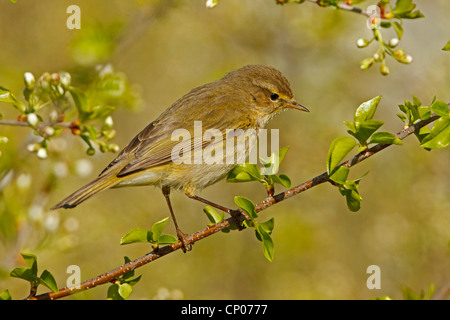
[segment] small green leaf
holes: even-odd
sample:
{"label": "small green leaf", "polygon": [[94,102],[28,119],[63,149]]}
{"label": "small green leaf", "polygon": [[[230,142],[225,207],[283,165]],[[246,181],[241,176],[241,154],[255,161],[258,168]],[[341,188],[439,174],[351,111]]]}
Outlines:
{"label": "small green leaf", "polygon": [[329,175],[332,174],[335,169],[348,153],[355,147],[356,143],[354,139],[349,137],[338,137],[333,140],[329,149],[327,159],[327,171]]}
{"label": "small green leaf", "polygon": [[368,138],[384,124],[384,122],[378,120],[370,119],[363,122],[355,122],[355,126],[357,130],[355,133],[349,132],[352,135],[356,138],[357,138],[361,145],[365,145]]}
{"label": "small green leaf", "polygon": [[115,283],[116,284],[112,284],[108,289],[107,294],[107,300],[123,300],[123,299],[119,293],[119,284]]}
{"label": "small green leaf", "polygon": [[393,25],[395,31],[399,40],[402,38],[403,33],[403,29],[402,25],[398,22],[394,22]]}
{"label": "small green leaf", "polygon": [[442,117],[436,121],[429,135],[423,139],[421,145],[423,148],[436,149],[443,148],[447,147],[450,143],[450,117]]}
{"label": "small green leaf", "polygon": [[263,253],[267,260],[271,262],[273,261],[274,251],[274,246],[273,241],[269,233],[259,224],[255,230],[259,235],[263,245]]}
{"label": "small green leaf", "polygon": [[232,169],[228,175],[227,180],[227,182],[239,182],[260,181],[261,179],[261,175],[260,171],[256,165],[254,164],[247,163],[239,165]]}
{"label": "small green leaf", "polygon": [[354,120],[356,122],[364,122],[364,121],[372,119],[376,111],[376,110],[381,98],[381,96],[377,96],[377,97],[362,103],[357,109],[355,113]]}
{"label": "small green leaf", "polygon": [[443,48],[441,49],[445,51],[450,51],[450,41],[449,40]]}
{"label": "small green leaf", "polygon": [[151,228],[151,236],[152,242],[157,242],[169,219],[168,217],[165,218],[153,224]]}
{"label": "small green leaf", "polygon": [[286,175],[284,174],[280,174],[278,177],[279,181],[276,181],[276,183],[278,183],[282,185],[286,188],[290,188],[292,183],[291,182],[290,178]]}
{"label": "small green leaf", "polygon": [[34,282],[38,281],[38,279],[37,275],[33,274],[33,273],[30,268],[24,267],[17,267],[11,271],[10,276],[13,277],[19,278],[30,282]]}
{"label": "small green leaf", "polygon": [[131,280],[127,280],[126,283],[127,283],[132,286],[133,286],[141,279],[141,275]]}
{"label": "small green leaf", "polygon": [[151,238],[150,232],[149,231],[142,228],[134,228],[121,238],[120,243],[122,245],[139,242],[149,242]]}
{"label": "small green leaf", "polygon": [[276,151],[271,154],[270,158],[260,158],[260,159],[264,166],[265,167],[261,168],[261,173],[264,175],[273,175],[277,173],[280,165],[289,149],[289,145],[281,149]]}
{"label": "small green leaf", "polygon": [[38,269],[37,266],[37,257],[33,254],[21,253],[21,255],[29,267],[33,275],[37,276]]}
{"label": "small green leaf", "polygon": [[441,101],[435,101],[430,107],[433,112],[442,117],[450,117],[448,105],[445,102]]}
{"label": "small green leaf", "polygon": [[118,293],[122,299],[126,300],[131,294],[133,289],[131,285],[127,283],[123,283],[118,285]]}
{"label": "small green leaf", "polygon": [[9,90],[5,88],[0,86],[0,102],[12,103],[15,107],[23,113],[25,112],[27,108],[26,105],[16,99],[14,95]]}
{"label": "small green leaf", "polygon": [[396,3],[395,7],[393,9],[393,13],[400,14],[398,13],[403,13],[412,11],[415,7],[414,3],[413,5],[413,0],[397,0]]}
{"label": "small green leaf", "polygon": [[90,112],[87,98],[85,94],[80,90],[76,88],[70,86],[69,91],[72,97],[76,107],[80,115],[80,120],[83,122],[87,120],[88,120],[89,112]]}
{"label": "small green leaf", "polygon": [[361,206],[361,202],[362,198],[360,197],[359,192],[355,189],[345,189],[345,194],[347,205],[350,211],[355,212],[359,211],[359,210]]}
{"label": "small green leaf", "polygon": [[58,288],[56,281],[52,274],[47,270],[44,270],[41,275],[39,280],[41,284],[45,285],[47,287],[56,293],[59,291]]}
{"label": "small green leaf", "polygon": [[372,135],[368,144],[376,143],[381,144],[392,144],[401,145],[403,144],[402,140],[398,138],[393,134],[389,132],[377,132]]}
{"label": "small green leaf", "polygon": [[203,211],[207,216],[211,223],[215,224],[219,222],[223,221],[223,215],[219,214],[215,209],[210,206],[206,206],[203,210]]}
{"label": "small green leaf", "polygon": [[255,206],[252,201],[244,197],[240,196],[235,196],[234,198],[234,202],[250,216],[250,218],[254,219],[257,218],[257,215],[255,211]]}
{"label": "small green leaf", "polygon": [[330,179],[339,184],[344,184],[347,179],[350,170],[349,168],[344,166],[341,166],[336,168],[333,173],[330,177]]}
{"label": "small green leaf", "polygon": [[168,234],[163,234],[158,238],[158,242],[160,245],[173,244],[174,244],[178,242],[178,238],[176,236]]}
{"label": "small green leaf", "polygon": [[11,294],[10,293],[8,289],[6,289],[6,290],[0,293],[0,300],[12,300]]}
{"label": "small green leaf", "polygon": [[260,228],[262,228],[270,235],[272,232],[274,228],[274,218],[270,218],[270,219],[262,223],[259,223]]}

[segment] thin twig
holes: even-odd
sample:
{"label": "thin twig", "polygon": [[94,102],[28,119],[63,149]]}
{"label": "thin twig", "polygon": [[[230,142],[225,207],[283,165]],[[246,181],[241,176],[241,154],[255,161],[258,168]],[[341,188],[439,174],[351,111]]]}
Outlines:
{"label": "thin twig", "polygon": [[[371,13],[366,10],[355,7],[341,2],[339,2],[336,4],[339,9],[364,15],[365,16],[370,17],[371,15]],[[316,4],[320,6],[324,6],[322,5],[321,4],[321,0],[306,0],[308,1]]]}
{"label": "thin twig", "polygon": [[[75,286],[60,289],[57,293],[51,292],[44,293],[31,298],[40,300],[51,299],[58,299],[103,284],[113,281],[122,275],[128,272],[151,262],[181,248],[183,244],[179,240],[177,243],[168,245],[160,248],[108,272],[85,281]],[[257,212],[262,211],[277,203],[299,194],[313,187],[325,182],[330,181],[328,174],[325,172],[320,175],[312,179],[278,194],[272,197],[268,197],[256,205],[255,210]],[[214,234],[222,230],[235,224],[236,218],[232,217],[187,236],[186,240],[187,244],[193,244],[198,241]],[[351,167],[363,161],[390,146],[392,144],[378,144],[365,151],[362,151],[352,158],[342,163],[341,166]],[[395,135],[400,139],[404,139],[421,128],[441,117],[433,114],[429,119],[420,121],[415,124],[404,129]],[[244,219],[244,215],[242,214],[237,218],[241,223]]]}
{"label": "thin twig", "polygon": [[[5,120],[0,120],[0,125],[15,126],[27,127],[31,127],[29,123],[24,121],[13,120],[9,120],[3,119]],[[53,123],[45,122],[40,122],[38,125],[39,128],[44,128],[50,126],[56,126],[61,127],[70,128],[74,125],[73,124],[69,122],[57,122]]]}

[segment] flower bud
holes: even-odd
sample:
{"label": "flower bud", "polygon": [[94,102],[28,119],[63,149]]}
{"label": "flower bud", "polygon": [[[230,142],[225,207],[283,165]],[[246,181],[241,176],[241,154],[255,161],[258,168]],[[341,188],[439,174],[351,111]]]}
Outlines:
{"label": "flower bud", "polygon": [[42,147],[37,150],[37,157],[40,159],[47,159],[48,157],[48,153],[46,148],[42,148]]}
{"label": "flower bud", "polygon": [[28,90],[33,90],[35,85],[35,79],[33,74],[29,72],[25,72],[24,74],[24,78],[25,86]]}
{"label": "flower bud", "polygon": [[64,89],[68,89],[70,87],[71,81],[71,75],[67,72],[60,72],[59,75],[61,84]]}
{"label": "flower bud", "polygon": [[374,61],[379,62],[381,62],[383,58],[381,54],[377,53],[376,53],[373,55]]}
{"label": "flower bud", "polygon": [[393,48],[397,46],[399,42],[399,39],[397,38],[394,38],[390,39],[390,40],[388,44],[391,48]]}
{"label": "flower bud", "polygon": [[364,70],[368,69],[374,62],[374,58],[370,57],[372,58],[367,58],[361,61],[360,66],[361,69]]}
{"label": "flower bud", "polygon": [[413,57],[410,55],[406,55],[404,61],[404,63],[409,64],[413,61]]}
{"label": "flower bud", "polygon": [[206,3],[206,7],[210,9],[211,9],[217,6],[218,4],[218,0],[207,0]]}
{"label": "flower bud", "polygon": [[28,123],[31,127],[35,128],[39,122],[39,119],[35,113],[30,113],[28,114],[26,119]]}
{"label": "flower bud", "polygon": [[380,71],[382,75],[387,75],[391,72],[390,71],[389,67],[385,66],[387,65],[383,63],[380,68]]}
{"label": "flower bud", "polygon": [[119,146],[116,144],[110,144],[109,147],[109,151],[116,153],[117,152],[120,150]]}
{"label": "flower bud", "polygon": [[31,143],[27,145],[27,150],[30,152],[35,152],[40,148],[40,144],[36,143]]}
{"label": "flower bud", "polygon": [[51,75],[51,79],[53,84],[56,84],[60,82],[60,78],[59,74],[55,73],[52,73]]}
{"label": "flower bud", "polygon": [[44,133],[49,137],[53,136],[55,134],[55,130],[54,128],[50,126],[46,126],[44,129]]}
{"label": "flower bud", "polygon": [[91,147],[89,148],[88,148],[86,152],[88,154],[86,155],[93,156],[95,153],[95,149]]}
{"label": "flower bud", "polygon": [[369,42],[369,41],[363,38],[359,38],[356,42],[356,46],[359,48],[364,48],[368,46]]}
{"label": "flower bud", "polygon": [[106,129],[110,129],[112,128],[114,124],[113,120],[111,116],[110,116],[106,117],[106,118],[104,122],[104,126]]}

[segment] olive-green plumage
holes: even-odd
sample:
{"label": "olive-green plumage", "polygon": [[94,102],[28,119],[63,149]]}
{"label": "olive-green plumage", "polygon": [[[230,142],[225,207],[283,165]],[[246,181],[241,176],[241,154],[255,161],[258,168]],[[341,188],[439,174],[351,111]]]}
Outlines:
{"label": "olive-green plumage", "polygon": [[193,152],[196,146],[203,149],[209,144],[194,138],[194,121],[202,121],[202,133],[209,129],[217,129],[225,135],[226,129],[252,129],[257,130],[263,128],[273,115],[288,108],[309,111],[295,102],[288,80],[279,71],[270,67],[259,65],[249,65],[228,73],[220,80],[195,88],[174,103],[137,135],[101,173],[96,179],[55,205],[52,209],[63,208],[72,208],[99,192],[109,188],[138,185],[153,185],[161,187],[166,195],[172,189],[183,189],[187,195],[192,196],[196,189],[201,189],[222,179],[236,164],[173,164],[172,150],[180,141],[172,141],[171,136],[175,129],[187,129],[190,133],[193,140],[189,141]]}

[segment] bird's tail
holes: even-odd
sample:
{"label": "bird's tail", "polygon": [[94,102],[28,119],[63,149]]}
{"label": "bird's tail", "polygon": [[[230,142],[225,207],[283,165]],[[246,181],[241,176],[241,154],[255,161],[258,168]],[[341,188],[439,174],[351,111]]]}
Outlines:
{"label": "bird's tail", "polygon": [[66,209],[75,207],[89,198],[94,195],[104,190],[112,187],[117,184],[120,180],[114,175],[102,175],[88,184],[84,186],[67,197],[61,201],[51,208],[51,210],[62,208]]}

